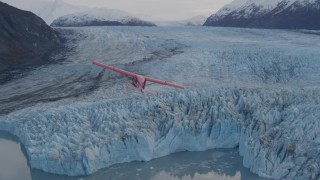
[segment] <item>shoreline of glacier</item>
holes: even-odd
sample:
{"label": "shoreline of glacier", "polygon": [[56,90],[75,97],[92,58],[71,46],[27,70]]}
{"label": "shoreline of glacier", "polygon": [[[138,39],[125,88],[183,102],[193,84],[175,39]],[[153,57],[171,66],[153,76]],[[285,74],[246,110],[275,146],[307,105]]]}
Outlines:
{"label": "shoreline of glacier", "polygon": [[45,110],[23,110],[0,117],[0,129],[7,131],[19,137],[27,152],[31,167],[53,173],[71,175],[71,176],[92,174],[98,170],[116,163],[135,161],[146,161],[180,151],[201,151],[216,148],[231,148],[239,146],[240,154],[244,157],[243,164],[253,172],[260,176],[278,179],[295,177],[316,178],[320,176],[319,142],[320,116],[320,98],[318,90],[277,90],[271,91],[260,89],[235,89],[226,89],[197,90],[165,94],[158,97],[150,97],[148,100],[137,98],[86,103],[70,106],[62,106]]}

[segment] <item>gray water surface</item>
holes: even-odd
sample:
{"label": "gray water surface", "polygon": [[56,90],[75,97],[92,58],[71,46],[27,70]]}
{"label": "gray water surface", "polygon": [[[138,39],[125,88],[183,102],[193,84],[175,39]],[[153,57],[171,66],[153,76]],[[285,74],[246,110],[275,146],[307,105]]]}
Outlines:
{"label": "gray water surface", "polygon": [[242,158],[239,154],[238,149],[218,149],[201,152],[181,152],[146,162],[135,162],[118,164],[101,170],[89,176],[73,177],[51,174],[38,170],[30,169],[25,152],[17,137],[5,132],[0,131],[0,180],[75,180],[89,180],[112,179],[120,180],[135,179],[142,179],[163,180],[161,179],[174,180],[178,179],[189,180],[204,180],[208,179],[227,180],[261,180],[266,179],[258,176],[252,173],[242,165]]}

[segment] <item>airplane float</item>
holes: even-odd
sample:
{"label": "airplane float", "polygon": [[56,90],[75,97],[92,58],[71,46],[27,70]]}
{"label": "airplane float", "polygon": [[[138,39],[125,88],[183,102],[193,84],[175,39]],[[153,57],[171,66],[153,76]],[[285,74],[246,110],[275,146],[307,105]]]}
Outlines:
{"label": "airplane float", "polygon": [[132,78],[132,82],[131,85],[143,94],[146,92],[148,93],[155,94],[157,93],[155,93],[150,91],[146,91],[145,88],[147,84],[147,81],[163,85],[174,87],[174,88],[185,89],[185,86],[172,83],[160,80],[147,77],[130,72],[123,70],[107,65],[101,63],[96,61],[94,61],[92,63],[100,67],[114,71],[121,74],[125,76],[128,76]]}

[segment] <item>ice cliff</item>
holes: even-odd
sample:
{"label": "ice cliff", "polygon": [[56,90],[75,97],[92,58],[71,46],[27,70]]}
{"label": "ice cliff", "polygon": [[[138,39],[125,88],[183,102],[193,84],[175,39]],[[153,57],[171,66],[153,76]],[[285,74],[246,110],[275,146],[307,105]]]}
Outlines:
{"label": "ice cliff", "polygon": [[175,92],[147,98],[134,98],[81,103],[71,106],[64,106],[48,109],[26,109],[0,117],[0,129],[8,131],[18,136],[25,147],[29,158],[31,167],[54,173],[72,175],[79,175],[90,174],[102,168],[117,163],[133,161],[146,161],[180,151],[200,151],[215,148],[228,148],[239,147],[241,154],[244,158],[244,165],[261,176],[275,178],[304,178],[315,179],[320,177],[320,95],[318,90],[276,90],[260,89],[220,88],[214,89],[210,88],[205,90],[191,90],[184,92]]}

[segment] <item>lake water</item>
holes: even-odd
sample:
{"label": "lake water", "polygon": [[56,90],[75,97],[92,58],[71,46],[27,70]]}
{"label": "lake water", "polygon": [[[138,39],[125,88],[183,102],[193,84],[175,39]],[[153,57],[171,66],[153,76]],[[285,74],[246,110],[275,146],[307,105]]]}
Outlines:
{"label": "lake water", "polygon": [[0,130],[0,180],[44,180],[89,180],[112,179],[122,180],[133,179],[143,179],[161,180],[165,179],[170,180],[176,180],[180,179],[187,180],[204,180],[208,179],[227,180],[263,180],[266,178],[262,178],[252,173],[242,165],[242,158],[238,153],[238,149],[222,149],[210,150],[202,152],[183,152],[177,153],[164,157],[152,160],[148,162],[135,162],[119,164],[101,170],[94,174],[89,176],[73,177],[64,176],[47,173],[39,170],[30,169],[23,147],[15,136]]}

